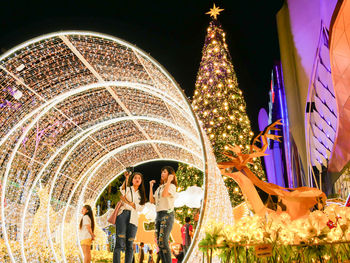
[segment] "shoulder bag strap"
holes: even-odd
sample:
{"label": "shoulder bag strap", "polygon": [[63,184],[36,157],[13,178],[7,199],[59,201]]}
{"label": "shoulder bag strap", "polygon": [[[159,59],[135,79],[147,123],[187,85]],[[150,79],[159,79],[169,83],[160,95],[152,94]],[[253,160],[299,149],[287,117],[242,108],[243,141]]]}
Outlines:
{"label": "shoulder bag strap", "polygon": [[131,188],[132,187],[129,187],[130,189],[131,194],[132,198],[132,203],[133,201],[133,192]]}

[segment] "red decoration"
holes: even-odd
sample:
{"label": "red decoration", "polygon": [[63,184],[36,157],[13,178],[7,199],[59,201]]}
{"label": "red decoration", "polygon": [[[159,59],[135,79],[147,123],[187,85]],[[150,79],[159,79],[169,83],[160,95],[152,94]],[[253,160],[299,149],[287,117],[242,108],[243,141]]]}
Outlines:
{"label": "red decoration", "polygon": [[337,224],[330,220],[327,222],[327,226],[329,227],[329,229],[335,228],[337,225]]}

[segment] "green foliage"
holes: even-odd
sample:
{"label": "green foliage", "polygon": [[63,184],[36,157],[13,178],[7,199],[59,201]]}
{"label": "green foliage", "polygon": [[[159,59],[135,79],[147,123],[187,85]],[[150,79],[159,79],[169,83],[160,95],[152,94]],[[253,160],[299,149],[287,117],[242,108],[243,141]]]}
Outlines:
{"label": "green foliage", "polygon": [[212,258],[213,251],[215,250],[215,246],[217,246],[218,240],[221,236],[222,228],[221,226],[214,226],[213,231],[212,229],[211,233],[206,232],[205,236],[199,243],[199,250],[203,252],[206,256],[207,258],[207,262],[211,262]]}
{"label": "green foliage", "polygon": [[107,212],[108,207],[107,206],[107,201],[110,200],[111,202],[111,209],[112,207],[113,209],[120,199],[121,194],[120,193],[119,189],[122,184],[124,180],[124,176],[120,176],[114,180],[105,190],[100,196],[96,203],[96,206],[100,205],[100,211],[101,215],[102,215]]}
{"label": "green foliage", "polygon": [[111,234],[115,234],[116,232],[116,230],[115,225],[109,225],[108,228],[108,232],[109,230]]}
{"label": "green foliage", "polygon": [[[243,152],[246,152],[253,136],[251,129],[250,122],[246,112],[246,104],[242,92],[239,88],[236,76],[225,38],[225,33],[217,20],[212,20],[209,25],[202,53],[202,58],[197,76],[192,104],[193,108],[200,120],[212,144],[214,153],[218,162],[227,160],[223,153],[227,144],[241,146]],[[232,205],[235,206],[241,203],[244,199],[240,190],[233,179],[224,178],[226,187],[228,188]],[[249,167],[259,178],[264,179],[265,175],[259,158]]]}
{"label": "green foliage", "polygon": [[198,212],[199,214],[199,208],[190,208],[186,206],[182,206],[184,207],[175,208],[175,219],[178,220],[181,225],[184,225],[185,223],[185,219],[187,216],[190,217],[191,221],[191,223],[195,229],[197,222],[195,219],[195,216]]}
{"label": "green foliage", "polygon": [[208,232],[205,233],[205,237],[199,242],[200,250],[204,252],[206,252],[206,250],[203,250],[203,247],[214,247],[218,245],[218,239],[223,236],[222,235],[223,227],[220,225],[215,225],[209,234]]}
{"label": "green foliage", "polygon": [[185,164],[179,163],[176,175],[178,182],[178,191],[181,191],[185,190],[190,186],[195,186],[193,185],[200,187],[203,185],[203,172],[202,172],[196,168]]}
{"label": "green foliage", "polygon": [[[178,182],[178,191],[183,191],[187,189],[188,187],[192,186],[196,186],[201,187],[203,184],[203,172],[202,172],[196,168],[193,167],[186,164],[179,163],[176,175]],[[175,208],[175,217],[182,225],[185,224],[185,219],[188,215],[191,219],[191,222],[194,226],[195,228],[197,222],[193,219],[195,219],[195,215],[199,212],[199,209],[194,208],[190,208],[186,206],[183,207]]]}
{"label": "green foliage", "polygon": [[147,231],[155,230],[155,222],[152,222],[148,223],[144,223],[144,229]]}

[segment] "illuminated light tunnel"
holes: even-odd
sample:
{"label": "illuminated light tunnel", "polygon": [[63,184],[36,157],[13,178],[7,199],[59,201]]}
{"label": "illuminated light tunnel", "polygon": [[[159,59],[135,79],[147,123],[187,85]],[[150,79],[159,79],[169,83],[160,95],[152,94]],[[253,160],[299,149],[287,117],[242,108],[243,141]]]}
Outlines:
{"label": "illuminated light tunnel", "polygon": [[[93,205],[106,187],[128,167],[158,160],[171,160],[190,164],[204,172],[204,196],[199,223],[189,252],[186,256],[187,262],[199,262],[198,243],[204,232],[203,226],[216,219],[229,224],[233,219],[232,210],[227,191],[219,171],[208,140],[182,91],[166,70],[147,54],[129,43],[111,36],[89,32],[61,32],[45,35],[28,41],[8,51],[0,57],[0,74],[1,78],[0,111],[1,236],[0,240],[7,250],[7,262],[37,262],[44,245],[51,261],[64,262],[79,261],[79,257],[71,258],[67,256],[72,250],[79,251],[78,224],[82,205],[89,200]],[[33,242],[33,233],[39,233],[40,240]]]}

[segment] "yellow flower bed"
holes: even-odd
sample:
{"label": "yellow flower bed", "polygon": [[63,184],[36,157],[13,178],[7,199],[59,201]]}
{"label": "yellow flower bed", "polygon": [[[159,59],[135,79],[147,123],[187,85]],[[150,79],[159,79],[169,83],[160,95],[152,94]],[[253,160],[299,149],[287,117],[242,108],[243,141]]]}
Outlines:
{"label": "yellow flower bed", "polygon": [[109,251],[103,250],[93,250],[91,251],[92,261],[96,263],[101,262],[112,262],[113,258],[113,253]]}
{"label": "yellow flower bed", "polygon": [[283,213],[279,214],[275,213],[268,214],[264,217],[256,216],[246,217],[242,219],[234,225],[226,225],[216,222],[212,222],[206,226],[206,236],[200,243],[201,250],[205,252],[210,252],[211,256],[219,256],[226,259],[229,256],[235,255],[243,260],[254,260],[254,255],[250,259],[248,254],[254,254],[254,246],[264,244],[270,244],[273,248],[273,253],[276,261],[293,262],[283,259],[285,254],[297,261],[298,256],[301,263],[303,261],[302,257],[306,255],[317,260],[330,258],[335,255],[340,261],[345,260],[350,256],[350,208],[332,205],[327,207],[324,211],[315,211],[309,214],[307,218],[298,219],[292,221],[287,213]]}

